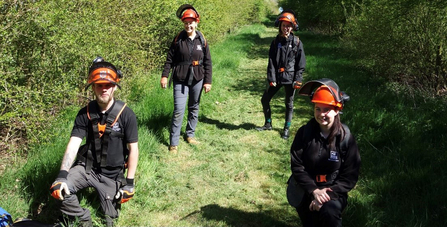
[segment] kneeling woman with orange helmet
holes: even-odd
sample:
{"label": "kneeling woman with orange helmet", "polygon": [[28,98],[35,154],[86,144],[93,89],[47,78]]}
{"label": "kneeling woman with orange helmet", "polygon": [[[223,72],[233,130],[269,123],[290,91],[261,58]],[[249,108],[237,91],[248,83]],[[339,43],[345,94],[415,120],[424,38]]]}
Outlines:
{"label": "kneeling woman with orange helmet", "polygon": [[[290,204],[296,208],[304,227],[311,226],[342,226],[342,212],[347,205],[348,193],[356,184],[359,174],[361,160],[356,141],[346,125],[342,124],[340,120],[340,113],[349,97],[345,93],[340,91],[338,85],[330,79],[321,79],[307,82],[300,90],[299,94],[309,96],[314,104],[314,117],[305,125],[299,129],[291,146],[291,164],[292,176],[289,181],[297,182],[295,187],[300,189],[302,193],[294,198],[300,200]],[[288,194],[289,204],[290,199]]]}

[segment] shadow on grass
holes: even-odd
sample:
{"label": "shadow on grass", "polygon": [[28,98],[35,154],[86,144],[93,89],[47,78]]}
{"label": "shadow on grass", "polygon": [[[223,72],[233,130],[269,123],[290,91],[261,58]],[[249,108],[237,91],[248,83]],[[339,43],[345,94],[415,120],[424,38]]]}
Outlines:
{"label": "shadow on grass", "polygon": [[212,204],[201,207],[199,211],[194,212],[181,219],[188,219],[188,218],[200,212],[201,217],[211,221],[224,222],[229,226],[251,226],[255,227],[268,226],[281,226],[288,227],[297,225],[291,225],[284,222],[280,220],[274,219],[270,213],[276,211],[264,212],[247,212],[231,208],[223,207],[217,204]]}
{"label": "shadow on grass", "polygon": [[217,128],[221,129],[234,130],[243,129],[248,130],[252,130],[256,128],[257,126],[251,123],[245,123],[238,125],[231,124],[223,122],[220,121],[216,119],[212,119],[207,117],[203,115],[200,115],[199,118],[199,122],[207,123],[208,124],[212,124],[216,125]]}
{"label": "shadow on grass", "polygon": [[[50,196],[50,188],[59,171],[59,166],[56,165],[52,166],[39,165],[35,165],[31,167],[25,165],[23,172],[24,175],[21,181],[24,192],[23,194],[29,202],[29,208],[27,217],[13,217],[14,219],[19,218],[27,218],[40,221],[49,224],[57,222],[58,217],[62,214],[59,212],[60,202]],[[52,175],[55,177],[47,177]]]}

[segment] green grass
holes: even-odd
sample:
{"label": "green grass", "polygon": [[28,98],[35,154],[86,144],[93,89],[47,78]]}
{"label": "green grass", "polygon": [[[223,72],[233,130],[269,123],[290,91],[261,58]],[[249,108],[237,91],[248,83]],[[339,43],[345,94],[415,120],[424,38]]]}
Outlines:
{"label": "green grass", "polygon": [[[173,107],[172,89],[162,90],[159,86],[160,72],[138,75],[123,88],[131,91],[124,97],[136,114],[139,122],[139,137],[140,157],[136,180],[136,197],[124,205],[118,222],[118,226],[300,226],[297,214],[287,203],[285,196],[286,182],[290,174],[289,150],[293,137],[286,141],[279,137],[284,123],[284,91],[279,92],[271,102],[274,131],[258,132],[253,128],[264,123],[260,99],[265,87],[268,48],[277,30],[263,25],[251,25],[243,28],[220,43],[211,46],[214,70],[213,87],[210,93],[203,94],[196,136],[201,145],[192,146],[181,140],[178,155],[167,153],[169,137],[168,131]],[[364,71],[338,47],[336,39],[308,33],[298,33],[304,44],[308,62],[305,77],[305,81],[324,77],[333,78],[351,97],[342,116],[342,121],[348,125],[357,139],[362,157],[361,176],[356,188],[350,192],[349,206],[344,213],[344,226],[446,226],[446,196],[443,192],[446,185],[446,123],[443,119],[446,114],[445,100],[427,97],[394,84],[386,83]],[[48,189],[57,174],[77,109],[70,109],[58,119],[56,125],[49,128],[56,136],[49,143],[36,145],[30,148],[27,160],[13,156],[15,165],[9,165],[3,174],[0,188],[4,195],[0,205],[12,214],[14,218],[27,216],[49,223],[54,222],[57,215],[57,203],[49,194]],[[292,128],[294,132],[312,116],[312,109],[309,101],[304,97],[296,96]],[[91,209],[96,225],[101,226],[99,204],[92,189],[81,192],[82,204]]]}

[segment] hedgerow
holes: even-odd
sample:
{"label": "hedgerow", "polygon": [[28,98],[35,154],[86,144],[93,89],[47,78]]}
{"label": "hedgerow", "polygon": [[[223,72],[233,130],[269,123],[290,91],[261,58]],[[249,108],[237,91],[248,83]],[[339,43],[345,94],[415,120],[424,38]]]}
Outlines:
{"label": "hedgerow", "polygon": [[305,0],[300,1],[282,0],[278,3],[286,8],[290,8],[296,11],[298,20],[304,29],[322,32],[340,37],[349,53],[359,60],[360,66],[385,79],[407,85],[419,90],[425,90],[429,96],[434,96],[447,93],[447,55],[445,50],[447,41],[446,37],[447,29],[447,2],[442,0],[429,1],[419,0],[407,0],[403,1],[391,0]]}
{"label": "hedgerow", "polygon": [[[134,75],[148,75],[148,72],[161,69],[169,44],[177,33],[183,28],[175,13],[183,1],[162,0],[152,1],[143,0],[123,1],[116,0],[102,1],[74,0],[26,1],[5,0],[0,2],[0,137],[0,150],[11,149],[12,141],[20,138],[33,142],[44,142],[49,135],[41,135],[41,129],[50,126],[52,120],[60,110],[68,105],[85,103],[92,96],[83,90],[86,81],[88,67],[96,56],[101,56],[113,63],[123,71],[126,83],[130,84]],[[268,0],[239,0],[236,5],[233,1],[218,1],[194,0],[189,2],[199,11],[201,18],[199,28],[205,35],[211,45],[233,29],[259,20],[267,14]],[[125,96],[126,89],[122,91]]]}

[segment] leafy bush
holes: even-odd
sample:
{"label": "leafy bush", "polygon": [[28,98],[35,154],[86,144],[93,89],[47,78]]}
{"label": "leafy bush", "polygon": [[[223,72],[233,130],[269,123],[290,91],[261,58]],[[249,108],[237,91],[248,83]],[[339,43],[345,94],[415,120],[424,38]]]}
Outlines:
{"label": "leafy bush", "polygon": [[348,17],[350,15],[356,12],[359,7],[359,1],[355,0],[302,0],[298,1],[288,0],[280,0],[279,3],[284,9],[292,9],[296,14],[300,27],[309,30],[317,31],[326,34],[340,34],[342,31]]}
{"label": "leafy bush", "polygon": [[295,11],[302,28],[334,35],[338,35],[351,50],[352,54],[362,60],[360,64],[376,74],[390,80],[405,84],[421,89],[426,89],[432,94],[447,94],[447,67],[446,63],[447,57],[445,51],[447,27],[447,2],[440,0],[433,1],[413,0],[399,1],[377,0],[316,0],[293,1],[287,0],[281,0],[280,4]]}
{"label": "leafy bush", "polygon": [[[148,1],[144,0],[124,1],[113,0],[107,1],[91,1],[85,0],[67,1],[63,0],[41,1],[23,1],[5,0],[0,3],[0,87],[0,134],[4,139],[0,143],[1,150],[11,143],[12,139],[22,138],[43,142],[48,135],[41,135],[39,129],[50,126],[52,117],[62,108],[72,104],[84,105],[91,94],[84,95],[83,87],[86,81],[88,67],[96,56],[101,56],[113,63],[124,72],[124,78],[122,96],[128,95],[126,87],[132,84],[132,75],[160,69],[166,57],[166,51],[175,35],[183,28],[175,13],[183,1]],[[200,30],[204,33],[211,44],[236,27],[258,20],[266,13],[264,0],[241,0],[236,4],[226,1],[213,1],[197,0],[190,3],[197,8],[201,16]]]}
{"label": "leafy bush", "polygon": [[362,13],[351,17],[346,25],[346,30],[344,39],[348,45],[352,47],[352,52],[364,58],[363,63],[378,74],[390,79],[438,92],[445,90],[447,82],[447,56],[444,50],[446,42],[445,35],[447,31],[447,3],[442,1],[407,1],[403,2],[393,1],[372,1],[362,6]]}

